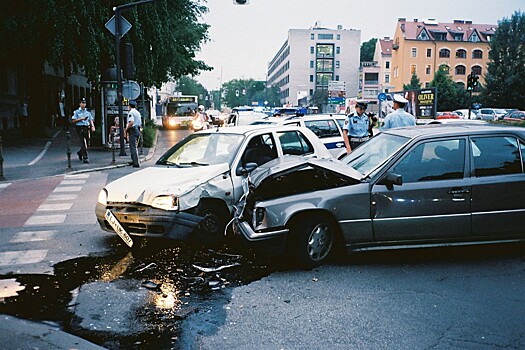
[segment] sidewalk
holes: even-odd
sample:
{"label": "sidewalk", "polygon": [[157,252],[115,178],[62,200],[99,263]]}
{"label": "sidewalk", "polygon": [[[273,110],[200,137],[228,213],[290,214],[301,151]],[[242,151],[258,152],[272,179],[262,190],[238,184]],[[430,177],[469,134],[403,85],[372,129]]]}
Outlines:
{"label": "sidewalk", "polygon": [[[112,149],[100,146],[88,148],[90,164],[83,163],[78,159],[77,152],[80,148],[80,141],[73,128],[69,129],[69,142],[67,132],[61,128],[46,128],[44,137],[31,139],[11,136],[2,140],[3,171],[4,181],[11,181],[64,174],[74,174],[104,169],[128,166],[131,159],[129,149],[125,149],[126,156],[120,156],[120,148]],[[148,160],[153,157],[155,146],[151,148],[143,148],[143,155],[139,146],[139,157],[141,162]],[[70,152],[70,167],[68,167],[68,158],[67,154],[68,144]]]}

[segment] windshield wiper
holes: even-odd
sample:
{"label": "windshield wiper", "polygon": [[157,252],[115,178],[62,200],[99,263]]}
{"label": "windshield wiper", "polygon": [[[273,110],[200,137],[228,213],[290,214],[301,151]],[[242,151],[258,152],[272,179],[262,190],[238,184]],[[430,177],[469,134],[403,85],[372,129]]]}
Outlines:
{"label": "windshield wiper", "polygon": [[179,167],[181,166],[177,163],[170,161],[166,160],[164,161],[160,161],[155,164],[162,165],[175,166]]}
{"label": "windshield wiper", "polygon": [[210,165],[208,163],[204,163],[192,161],[193,162],[184,162],[178,163],[178,165],[182,165],[185,166],[183,165],[200,166],[206,166]]}

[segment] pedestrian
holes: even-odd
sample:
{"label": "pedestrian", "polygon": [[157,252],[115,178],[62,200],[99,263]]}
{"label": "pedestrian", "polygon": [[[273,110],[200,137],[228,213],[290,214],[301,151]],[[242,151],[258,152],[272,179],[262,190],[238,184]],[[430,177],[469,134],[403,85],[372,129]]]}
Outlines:
{"label": "pedestrian", "polygon": [[75,125],[75,129],[78,136],[80,140],[81,146],[80,150],[77,153],[79,160],[85,163],[89,163],[88,153],[87,149],[89,142],[90,135],[90,131],[95,131],[94,120],[93,116],[86,107],[86,99],[82,98],[79,102],[79,108],[75,110],[71,118],[71,122]]}
{"label": "pedestrian", "polygon": [[373,130],[378,124],[378,119],[375,113],[368,113],[369,121],[368,133],[370,138],[374,136],[374,132]]}
{"label": "pedestrian", "polygon": [[65,108],[64,99],[65,98],[61,97],[58,104],[58,114],[60,118],[63,130],[68,130],[68,121],[66,117],[66,112]]}
{"label": "pedestrian", "polygon": [[384,118],[383,125],[382,129],[387,129],[400,127],[407,126],[415,126],[416,122],[415,117],[404,110],[405,105],[408,103],[408,100],[399,94],[395,94],[393,98],[393,105],[394,111],[389,114]]}
{"label": "pedestrian", "polygon": [[126,133],[129,137],[129,145],[131,156],[131,160],[130,164],[136,168],[140,167],[138,156],[138,151],[137,147],[138,141],[140,137],[140,129],[142,125],[142,119],[140,113],[136,108],[137,105],[135,100],[130,100],[128,107],[129,108],[128,115],[128,123],[126,129]]}
{"label": "pedestrian", "polygon": [[19,102],[17,114],[19,119],[19,123],[22,128],[23,129],[27,129],[28,125],[28,121],[29,117],[28,112],[28,104],[27,99],[23,98],[21,98]]}
{"label": "pedestrian", "polygon": [[351,114],[347,115],[343,128],[343,137],[348,154],[353,151],[357,147],[361,144],[369,140],[369,127],[370,123],[369,116],[365,114],[366,108],[367,110],[368,101],[362,100],[358,100],[356,103],[355,112]]}

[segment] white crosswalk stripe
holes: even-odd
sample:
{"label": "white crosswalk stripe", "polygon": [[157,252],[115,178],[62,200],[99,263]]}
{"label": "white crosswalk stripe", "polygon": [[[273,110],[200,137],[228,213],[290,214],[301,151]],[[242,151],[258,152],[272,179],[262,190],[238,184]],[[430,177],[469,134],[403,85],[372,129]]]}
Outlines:
{"label": "white crosswalk stripe", "polygon": [[15,243],[29,242],[44,241],[52,239],[57,232],[56,230],[42,230],[40,231],[25,231],[19,232],[9,241]]}
{"label": "white crosswalk stripe", "polygon": [[82,188],[82,186],[59,186],[54,189],[53,193],[68,192],[80,192]]}
{"label": "white crosswalk stripe", "polygon": [[0,183],[0,189],[2,189],[6,188],[10,185],[12,184],[10,183]]}
{"label": "white crosswalk stripe", "polygon": [[51,194],[47,199],[47,201],[66,201],[70,200],[70,201],[74,200],[79,196],[76,194]]}
{"label": "white crosswalk stripe", "polygon": [[36,210],[39,211],[63,211],[71,209],[73,203],[56,203],[50,204],[44,203],[40,205],[40,207]]}
{"label": "white crosswalk stripe", "polygon": [[34,215],[29,218],[24,225],[25,226],[49,225],[60,224],[64,223],[64,222],[66,218],[66,214],[60,214],[58,215]]}
{"label": "white crosswalk stripe", "polygon": [[0,252],[0,266],[7,266],[28,264],[40,262],[44,260],[47,254],[48,250],[27,250],[23,251],[14,251]]}

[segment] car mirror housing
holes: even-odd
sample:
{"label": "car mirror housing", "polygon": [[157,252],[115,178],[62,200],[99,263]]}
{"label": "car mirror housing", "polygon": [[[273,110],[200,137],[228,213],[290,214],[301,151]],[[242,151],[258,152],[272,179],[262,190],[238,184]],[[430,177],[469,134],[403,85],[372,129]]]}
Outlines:
{"label": "car mirror housing", "polygon": [[258,167],[257,163],[250,163],[252,162],[248,163],[243,167],[244,166],[239,166],[236,171],[236,175],[239,176],[246,175],[251,172]]}
{"label": "car mirror housing", "polygon": [[395,185],[399,185],[399,186],[403,184],[402,176],[400,174],[396,174],[391,172],[387,172],[378,182],[378,184],[387,186],[387,188],[392,189],[394,184]]}

